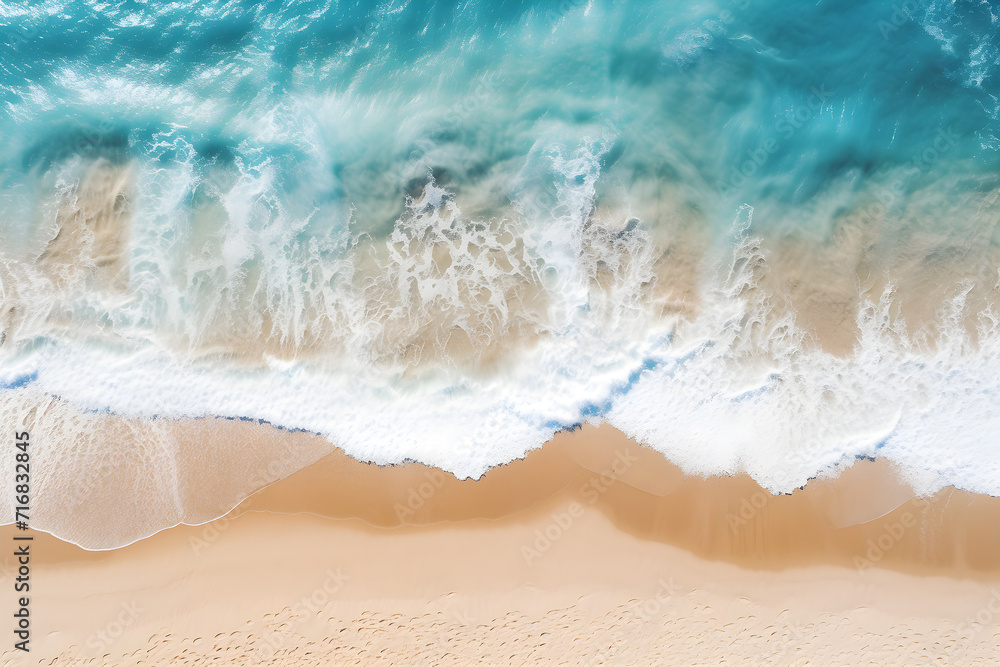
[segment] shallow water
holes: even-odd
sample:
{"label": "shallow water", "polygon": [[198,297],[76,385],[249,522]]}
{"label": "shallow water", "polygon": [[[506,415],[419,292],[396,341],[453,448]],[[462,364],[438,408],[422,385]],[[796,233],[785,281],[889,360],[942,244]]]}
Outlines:
{"label": "shallow water", "polygon": [[[470,477],[519,456],[582,421],[607,422],[661,451],[689,473],[748,472],[771,491],[786,491],[859,456],[886,456],[902,464],[920,491],[948,486],[1000,494],[998,277],[998,19],[989,5],[822,2],[810,6],[748,0],[714,3],[461,3],[36,3],[0,3],[5,46],[0,88],[0,415],[33,428],[42,454],[61,464],[50,485],[52,502],[84,470],[112,465],[126,442],[97,436],[106,412],[121,415],[143,433],[150,417],[228,416],[318,432],[357,458],[385,463],[414,459]],[[169,438],[138,436],[126,441],[155,453],[128,460],[145,474],[177,466],[182,447]],[[107,451],[75,445],[97,438]]]}

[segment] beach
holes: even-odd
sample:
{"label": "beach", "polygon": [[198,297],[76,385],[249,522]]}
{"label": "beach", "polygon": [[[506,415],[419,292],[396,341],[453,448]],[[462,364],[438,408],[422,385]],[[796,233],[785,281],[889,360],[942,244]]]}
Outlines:
{"label": "beach", "polygon": [[0,354],[0,618],[0,665],[995,665],[1000,649],[1000,22],[989,2],[551,0],[87,2],[0,3]]}
{"label": "beach", "polygon": [[1000,645],[1000,499],[945,488],[931,498],[913,497],[887,464],[861,460],[832,479],[816,479],[789,495],[772,496],[747,477],[690,477],[609,427],[585,426],[473,481],[417,464],[381,467],[356,461],[337,451],[256,493],[219,519],[197,526],[179,525],[119,549],[91,552],[36,531],[33,548],[33,645],[30,654],[3,653],[4,664],[368,664],[378,661],[431,664],[989,664]]}

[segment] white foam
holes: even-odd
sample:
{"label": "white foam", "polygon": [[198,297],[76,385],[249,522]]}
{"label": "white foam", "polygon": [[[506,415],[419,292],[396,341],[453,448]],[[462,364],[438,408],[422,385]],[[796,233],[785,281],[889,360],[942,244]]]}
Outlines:
{"label": "white foam", "polygon": [[[31,391],[61,397],[75,410],[106,411],[137,418],[219,416],[246,417],[321,434],[356,458],[384,464],[413,459],[473,478],[544,443],[561,427],[603,419],[665,454],[688,472],[707,475],[745,471],[773,492],[788,491],[859,456],[886,456],[900,463],[921,493],[951,484],[977,492],[1000,494],[1000,408],[1000,318],[992,309],[983,313],[975,345],[963,328],[966,291],[960,290],[941,312],[943,334],[935,347],[921,347],[891,310],[892,288],[857,313],[860,338],[853,355],[841,359],[810,346],[789,313],[778,315],[760,284],[769,253],[753,230],[753,208],[739,208],[727,243],[704,259],[699,314],[691,320],[649,312],[641,294],[654,275],[655,250],[641,226],[619,234],[591,220],[600,151],[585,143],[569,157],[557,146],[539,152],[558,176],[552,207],[523,207],[519,220],[478,221],[465,218],[450,192],[431,181],[422,197],[411,201],[388,239],[372,240],[369,261],[356,244],[302,238],[303,224],[267,204],[268,169],[240,173],[217,196],[224,217],[205,221],[212,253],[182,252],[196,230],[183,228],[184,193],[200,176],[183,160],[139,173],[139,215],[150,216],[131,245],[129,299],[87,282],[57,290],[36,267],[6,258],[0,281],[3,298],[31,300],[37,312],[7,330],[10,344],[0,347],[0,383],[11,384],[31,375]],[[201,343],[254,334],[266,319],[273,324],[282,355],[263,348],[258,365],[244,366],[208,354]],[[446,343],[459,330],[480,346],[509,338],[497,369],[484,372],[458,363]],[[336,339],[342,347],[315,356],[287,354],[313,337]],[[70,335],[52,329],[48,317],[73,304],[78,329]],[[543,284],[544,313],[530,310],[510,295]],[[179,455],[165,439],[148,462],[150,471]],[[599,265],[613,268],[614,284],[606,294],[592,286]],[[24,406],[22,390],[0,392],[0,400],[11,415]],[[113,322],[116,336],[101,337],[104,320]],[[96,456],[92,449],[68,449],[67,456]],[[427,346],[417,364],[410,357],[414,345]],[[44,524],[47,507],[41,494],[37,511]],[[177,521],[175,511],[156,520]]]}

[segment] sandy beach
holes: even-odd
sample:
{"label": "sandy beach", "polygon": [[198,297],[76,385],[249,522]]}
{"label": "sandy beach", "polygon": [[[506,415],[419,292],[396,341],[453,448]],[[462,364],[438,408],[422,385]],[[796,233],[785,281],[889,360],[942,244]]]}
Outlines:
{"label": "sandy beach", "polygon": [[[992,664],[1000,645],[1000,500],[947,488],[931,498],[916,498],[885,462],[860,460],[834,479],[815,479],[792,495],[772,496],[747,477],[688,478],[653,451],[639,446],[612,429],[587,427],[561,434],[536,452],[470,481],[416,464],[382,467],[357,462],[338,451],[256,493],[224,517],[199,526],[179,525],[120,549],[92,552],[36,531],[33,546],[33,646],[29,654],[5,650],[4,665],[388,664]],[[12,579],[12,558],[6,558],[3,578]],[[274,438],[283,433],[261,424]]]}
{"label": "sandy beach", "polygon": [[503,0],[219,2],[0,2],[0,522],[0,666],[602,665],[819,666],[1000,665],[1000,16],[997,2]]}

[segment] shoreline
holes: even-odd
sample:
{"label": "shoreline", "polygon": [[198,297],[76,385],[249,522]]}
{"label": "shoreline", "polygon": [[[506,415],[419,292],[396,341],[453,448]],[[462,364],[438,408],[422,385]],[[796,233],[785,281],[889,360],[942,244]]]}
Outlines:
{"label": "shoreline", "polygon": [[[417,462],[383,465],[361,462],[338,449],[286,477],[267,483],[215,518],[197,522],[181,522],[123,546],[104,549],[87,548],[45,530],[39,530],[61,544],[90,553],[116,552],[168,532],[228,522],[249,511],[284,515],[305,514],[328,519],[357,519],[374,528],[399,529],[426,527],[480,519],[498,521],[526,511],[569,489],[575,491],[572,502],[599,509],[621,530],[683,548],[702,556],[753,568],[781,570],[829,551],[834,533],[855,550],[834,550],[833,564],[846,566],[843,558],[863,557],[868,539],[875,542],[897,524],[905,529],[920,528],[924,534],[893,536],[891,548],[883,549],[882,567],[895,566],[923,571],[941,567],[967,567],[969,575],[1000,573],[1000,531],[981,542],[965,542],[962,563],[952,562],[940,548],[944,542],[968,536],[966,511],[982,522],[994,516],[1000,526],[1000,498],[947,487],[928,497],[917,496],[888,459],[858,457],[847,467],[816,478],[790,493],[773,495],[744,473],[726,476],[690,477],[655,450],[637,443],[609,425],[587,425],[557,432],[553,439],[524,457],[491,469],[479,479],[459,479],[449,472]],[[786,533],[803,525],[811,525],[823,548],[798,548],[776,560],[757,551],[769,540],[789,546]],[[935,541],[939,550],[920,562],[898,556],[919,546],[922,539]],[[678,508],[699,507],[697,521],[678,520]],[[736,539],[750,529],[758,541],[742,544]],[[309,432],[280,430],[283,435],[315,436]],[[719,528],[726,528],[735,540],[727,544]],[[249,422],[253,430],[279,429]],[[0,530],[10,532],[14,525],[6,523]],[[698,527],[708,527],[707,533],[697,534]]]}
{"label": "shoreline", "polygon": [[[791,494],[771,496],[748,477],[688,478],[656,451],[638,445],[610,427],[583,427],[473,481],[415,463],[385,467],[357,462],[339,450],[253,494],[225,516],[202,524],[176,526],[117,550],[91,551],[36,532],[32,558],[33,650],[28,656],[0,648],[2,664],[100,664],[361,664],[387,659],[413,664],[636,663],[823,664],[851,663],[988,664],[1000,643],[1000,529],[1000,499],[947,489],[926,500],[917,499],[886,462],[860,460],[833,479],[815,479]],[[2,562],[4,582],[9,578],[10,557]],[[13,526],[3,526],[1,539],[10,540]]]}

